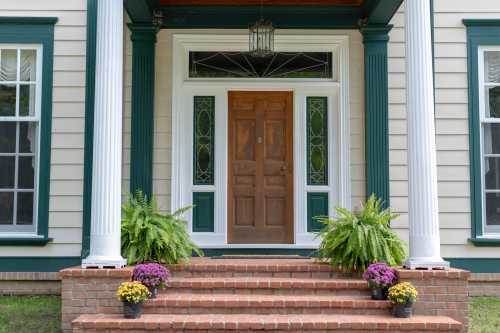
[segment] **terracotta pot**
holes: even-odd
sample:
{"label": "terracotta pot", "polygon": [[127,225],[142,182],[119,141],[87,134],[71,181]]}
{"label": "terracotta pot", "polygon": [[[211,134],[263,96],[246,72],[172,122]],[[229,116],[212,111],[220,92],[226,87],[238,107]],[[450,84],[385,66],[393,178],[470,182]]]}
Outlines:
{"label": "terracotta pot", "polygon": [[142,302],[136,303],[132,303],[124,301],[123,304],[123,309],[124,317],[129,319],[133,319],[140,318],[143,312],[143,304]]}

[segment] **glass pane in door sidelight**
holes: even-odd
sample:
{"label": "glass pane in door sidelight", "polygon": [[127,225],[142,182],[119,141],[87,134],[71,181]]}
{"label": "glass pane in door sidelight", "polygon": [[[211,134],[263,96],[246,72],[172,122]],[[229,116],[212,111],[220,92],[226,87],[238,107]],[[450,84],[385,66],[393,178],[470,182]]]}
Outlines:
{"label": "glass pane in door sidelight", "polygon": [[215,96],[194,96],[194,125],[193,169],[193,181],[194,185],[214,185],[214,160],[215,110]]}

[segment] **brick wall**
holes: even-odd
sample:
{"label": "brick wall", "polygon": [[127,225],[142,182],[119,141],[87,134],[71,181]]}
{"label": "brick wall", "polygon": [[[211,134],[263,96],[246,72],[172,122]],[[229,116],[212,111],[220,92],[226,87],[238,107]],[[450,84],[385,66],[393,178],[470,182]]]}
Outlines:
{"label": "brick wall", "polygon": [[0,295],[60,295],[61,291],[61,284],[59,274],[54,272],[0,272]]}
{"label": "brick wall", "polygon": [[421,271],[399,270],[400,278],[403,281],[409,281],[418,289],[418,299],[414,307],[414,313],[424,315],[439,315],[448,316],[462,322],[467,329],[469,308],[468,297],[468,280],[470,273],[466,271],[451,269],[448,271]]}
{"label": "brick wall", "polygon": [[469,296],[485,296],[500,297],[500,273],[472,273],[469,282]]}

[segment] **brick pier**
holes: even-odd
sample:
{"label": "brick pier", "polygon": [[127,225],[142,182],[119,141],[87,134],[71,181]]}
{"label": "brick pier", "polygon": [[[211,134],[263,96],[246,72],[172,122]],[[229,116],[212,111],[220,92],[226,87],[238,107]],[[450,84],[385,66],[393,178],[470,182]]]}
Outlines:
{"label": "brick pier", "polygon": [[170,266],[173,276],[172,287],[161,292],[157,299],[145,301],[143,318],[135,320],[122,319],[122,304],[116,299],[115,292],[120,283],[131,278],[132,269],[102,270],[71,268],[61,271],[62,283],[62,327],[64,332],[84,333],[113,332],[248,332],[264,330],[270,332],[354,332],[358,331],[385,332],[462,332],[466,331],[468,310],[467,287],[468,272],[459,270],[441,271],[414,271],[400,270],[401,280],[410,281],[416,285],[419,292],[419,299],[415,307],[415,316],[411,319],[396,319],[389,315],[390,304],[386,301],[374,301],[370,299],[366,282],[354,277],[333,271],[329,266],[305,259],[281,260],[242,260],[194,258],[189,265]]}

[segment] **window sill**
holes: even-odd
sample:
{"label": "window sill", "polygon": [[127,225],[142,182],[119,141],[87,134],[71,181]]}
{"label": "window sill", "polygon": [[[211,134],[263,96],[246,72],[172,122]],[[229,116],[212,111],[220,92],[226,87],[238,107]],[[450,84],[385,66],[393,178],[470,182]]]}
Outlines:
{"label": "window sill", "polygon": [[470,238],[469,240],[476,246],[481,247],[500,247],[500,238]]}
{"label": "window sill", "polygon": [[10,238],[6,237],[2,238],[0,236],[0,245],[17,246],[43,246],[47,244],[48,242],[52,241],[52,238],[49,238],[41,236],[39,237],[16,237]]}

